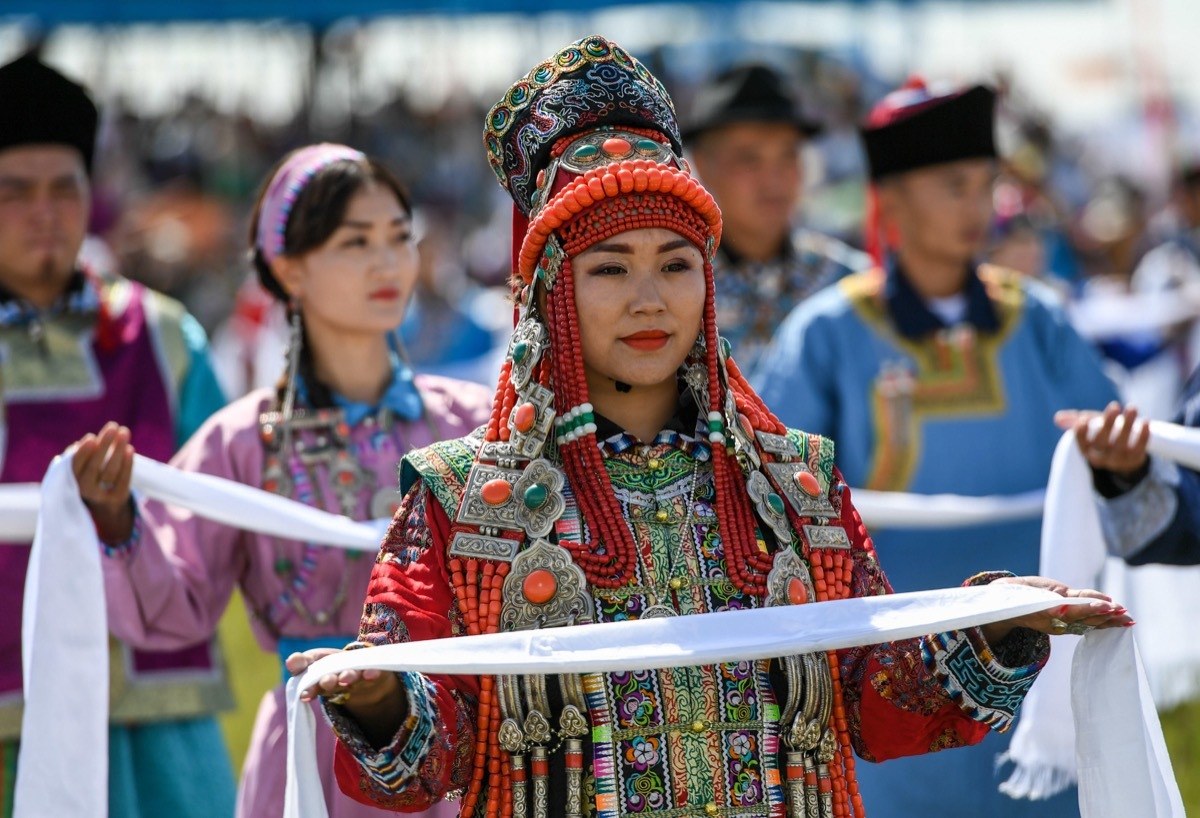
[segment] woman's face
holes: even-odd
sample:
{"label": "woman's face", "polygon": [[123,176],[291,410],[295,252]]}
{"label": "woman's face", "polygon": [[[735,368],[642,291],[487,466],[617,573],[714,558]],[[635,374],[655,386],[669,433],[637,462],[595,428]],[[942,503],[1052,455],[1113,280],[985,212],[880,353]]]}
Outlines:
{"label": "woman's face", "polygon": [[590,392],[612,388],[615,380],[634,386],[652,386],[672,379],[697,340],[702,324],[706,289],[702,251],[679,234],[664,228],[644,228],[624,232],[590,247],[572,260],[580,337],[584,367]]}
{"label": "woman's face", "polygon": [[390,332],[401,324],[416,280],[418,255],[412,232],[411,218],[391,189],[371,181],[351,197],[341,224],[321,246],[297,258],[281,257],[277,274],[287,291],[298,300],[309,333],[330,330],[340,333],[373,334]]}

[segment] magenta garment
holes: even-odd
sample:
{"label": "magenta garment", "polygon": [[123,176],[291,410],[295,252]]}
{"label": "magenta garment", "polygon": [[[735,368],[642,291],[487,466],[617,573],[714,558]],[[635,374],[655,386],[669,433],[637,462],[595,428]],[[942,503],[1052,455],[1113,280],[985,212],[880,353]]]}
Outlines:
{"label": "magenta garment", "polygon": [[[93,368],[83,380],[73,380],[54,368],[70,369],[48,353],[41,382],[20,387],[5,383],[0,423],[7,426],[6,442],[0,454],[0,483],[39,482],[53,458],[88,433],[95,433],[111,419],[129,427],[139,452],[163,461],[175,451],[177,382],[168,351],[162,343],[164,316],[148,313],[147,302],[155,296],[140,285],[122,280],[104,286],[103,297],[110,311],[115,343],[110,348],[99,345],[93,336],[94,317],[66,314],[47,319],[77,335]],[[21,699],[21,612],[30,545],[0,545],[0,706],[16,706]],[[170,653],[151,654],[135,651],[127,657],[126,679],[131,684],[156,684],[189,678],[220,681],[219,670],[205,633],[191,640],[172,643]],[[5,333],[26,333],[24,328],[8,327]],[[210,711],[198,705],[192,714]]]}
{"label": "magenta garment", "polygon": [[[309,638],[345,635],[350,642],[357,633],[374,557],[333,548],[308,549],[317,557],[300,597],[312,616],[304,617],[291,604],[279,604],[284,591],[295,591],[291,579],[275,572],[280,559],[300,566],[307,545],[240,531],[157,502],[139,501],[141,533],[129,552],[103,560],[110,630],[138,647],[164,649],[190,644],[213,633],[236,585],[245,597],[255,635],[264,651],[275,653],[278,637]],[[215,414],[176,455],[171,463],[182,470],[213,475],[257,487],[261,485],[264,455],[258,415],[269,407],[271,392],[259,389]],[[263,697],[240,788],[238,814],[247,818],[269,818],[283,813],[286,724],[281,685]],[[419,374],[415,380],[438,439],[461,437],[487,421],[493,394],[479,385]],[[401,449],[368,443],[380,437],[372,418],[351,429],[351,448],[358,451],[361,466],[375,475],[377,487],[396,486],[399,460],[407,451],[434,442],[434,432],[426,421],[398,422],[394,437]],[[356,803],[338,793],[331,762],[322,766],[323,784],[331,797],[330,818],[379,818],[379,811]],[[319,735],[320,757],[331,759],[335,736],[327,727]],[[325,510],[342,513],[323,471]],[[372,490],[360,496],[357,519],[366,519]],[[429,815],[456,815],[457,804],[445,804]],[[330,611],[344,580],[344,603]],[[316,612],[329,611],[328,621],[316,624]]]}

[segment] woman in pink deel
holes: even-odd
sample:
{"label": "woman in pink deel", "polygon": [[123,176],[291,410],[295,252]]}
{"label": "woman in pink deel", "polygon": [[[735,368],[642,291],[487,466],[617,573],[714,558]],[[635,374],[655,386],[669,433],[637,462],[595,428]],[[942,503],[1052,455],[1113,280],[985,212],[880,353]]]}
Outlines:
{"label": "woman in pink deel", "polygon": [[[260,196],[252,222],[253,261],[263,286],[288,306],[291,336],[287,368],[277,388],[255,391],[215,414],[171,461],[179,469],[230,479],[358,520],[391,516],[398,504],[397,469],[404,454],[438,440],[462,437],[488,419],[492,395],[474,384],[412,374],[396,338],[418,272],[410,203],[402,184],[381,164],[345,146],[321,144],[294,151],[275,169]],[[73,466],[105,547],[104,567],[110,629],[141,649],[176,649],[211,637],[235,587],[242,590],[260,646],[281,656],[319,646],[343,646],[356,638],[374,555],[244,532],[129,493],[134,441],[126,428],[111,424],[80,442]],[[286,727],[283,683],[263,696],[237,799],[239,817],[282,816],[286,773]],[[324,786],[331,818],[378,815],[378,811],[343,796],[330,779]],[[326,729],[319,742],[322,776],[332,779],[333,734]],[[457,813],[457,804],[440,803],[424,814],[445,817]]]}

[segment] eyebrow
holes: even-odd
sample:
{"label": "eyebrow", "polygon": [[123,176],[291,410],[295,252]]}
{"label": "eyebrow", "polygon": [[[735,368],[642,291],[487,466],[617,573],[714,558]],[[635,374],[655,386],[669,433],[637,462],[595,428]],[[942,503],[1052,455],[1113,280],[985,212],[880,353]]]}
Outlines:
{"label": "eyebrow", "polygon": [[[360,221],[346,220],[339,226],[354,229],[369,229],[375,226],[373,222],[364,222]],[[397,217],[390,222],[390,226],[399,226],[409,224],[412,220],[408,217]]]}
{"label": "eyebrow", "polygon": [[[613,242],[605,242],[589,248],[589,251],[618,253],[619,254],[632,254],[633,250],[632,246],[628,244]],[[669,241],[659,246],[657,250],[659,254],[665,253],[686,247],[692,244],[686,239],[682,238],[678,238]]]}
{"label": "eyebrow", "polygon": [[19,175],[5,174],[7,175],[0,175],[0,185],[15,187],[33,187],[40,183],[44,183],[54,186],[70,184],[74,184],[79,180],[72,174],[65,174],[46,180],[41,180]]}

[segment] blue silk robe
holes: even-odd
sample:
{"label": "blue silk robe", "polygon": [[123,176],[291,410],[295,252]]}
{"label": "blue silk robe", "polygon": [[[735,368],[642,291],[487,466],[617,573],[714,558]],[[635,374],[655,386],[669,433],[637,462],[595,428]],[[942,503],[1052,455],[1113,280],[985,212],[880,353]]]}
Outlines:
{"label": "blue silk robe", "polygon": [[[1101,407],[1117,397],[1093,350],[1073,331],[1050,291],[1013,273],[985,266],[967,276],[965,321],[949,328],[928,308],[897,267],[852,275],[800,305],[783,323],[752,379],[762,398],[785,424],[834,438],[844,477],[852,487],[931,494],[1007,495],[1046,487],[1052,453],[1061,434],[1052,423],[1056,409]],[[1016,801],[996,791],[1010,770],[996,763],[1007,747],[1008,735],[991,735],[979,746],[951,753],[858,766],[860,786],[873,818],[921,815],[970,815],[974,818],[1023,818],[1078,815],[1074,790],[1043,802]],[[1038,573],[1040,519],[962,529],[890,530],[873,527],[877,549],[897,592],[955,586],[978,570],[1008,569],[1019,575]]]}

